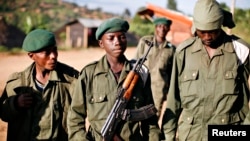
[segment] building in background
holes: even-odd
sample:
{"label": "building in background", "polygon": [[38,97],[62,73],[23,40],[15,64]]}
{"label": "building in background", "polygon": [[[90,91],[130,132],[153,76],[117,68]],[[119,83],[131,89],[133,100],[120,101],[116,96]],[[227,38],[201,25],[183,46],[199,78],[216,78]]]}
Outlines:
{"label": "building in background", "polygon": [[172,20],[172,22],[171,29],[167,35],[167,40],[171,41],[173,44],[178,45],[178,44],[191,36],[192,36],[191,28],[192,26],[192,18],[185,15],[179,12],[178,12],[157,6],[153,4],[148,3],[145,7],[138,11],[137,14],[138,14],[144,18],[146,18],[151,21],[153,20],[153,17],[165,17],[168,19]]}
{"label": "building in background", "polygon": [[95,38],[95,33],[97,29],[97,28],[102,22],[102,20],[96,19],[83,18],[79,18],[67,23],[55,31],[54,31],[58,45],[62,47],[81,48],[86,48],[92,46],[98,46],[97,42]]}

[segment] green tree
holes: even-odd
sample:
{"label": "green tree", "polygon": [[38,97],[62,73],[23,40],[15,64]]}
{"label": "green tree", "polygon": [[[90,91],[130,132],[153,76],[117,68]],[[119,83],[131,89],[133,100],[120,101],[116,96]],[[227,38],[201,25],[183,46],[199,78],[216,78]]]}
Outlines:
{"label": "green tree", "polygon": [[175,0],[167,0],[167,7],[165,8],[170,9],[175,11],[179,11],[177,9],[177,4]]}
{"label": "green tree", "polygon": [[[250,37],[249,39],[250,32],[250,28],[247,27],[249,27],[250,19],[250,9],[243,9],[234,7],[234,9],[233,18],[236,26],[231,30],[231,34],[234,34],[240,37],[248,43],[250,43]],[[220,3],[220,6],[225,10],[230,11],[230,7],[225,4],[227,3]],[[228,29],[224,30],[227,31],[227,30]]]}
{"label": "green tree", "polygon": [[130,26],[130,32],[132,32],[136,34],[137,36],[141,37],[145,35],[150,35],[154,33],[154,26],[151,21],[150,21],[147,19],[141,18],[137,13],[132,20],[130,24],[131,28]]}
{"label": "green tree", "polygon": [[236,27],[232,29],[232,34],[234,34],[240,37],[250,44],[250,37],[249,39],[250,31],[249,25],[250,21],[250,9],[244,9],[246,10],[240,9],[235,9],[234,14],[234,22],[235,20]]}

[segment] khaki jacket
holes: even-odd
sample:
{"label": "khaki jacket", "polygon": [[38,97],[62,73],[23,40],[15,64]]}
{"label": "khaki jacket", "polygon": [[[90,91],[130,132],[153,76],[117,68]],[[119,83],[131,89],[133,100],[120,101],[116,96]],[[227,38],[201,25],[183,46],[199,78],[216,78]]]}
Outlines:
{"label": "khaki jacket", "polygon": [[[42,93],[37,90],[34,79],[32,75],[34,70],[34,63],[27,68],[23,71],[12,74],[8,80],[4,91],[1,97],[1,119],[6,122],[8,122],[7,141],[32,141],[36,140],[59,141],[67,141],[67,130],[66,121],[68,109],[71,101],[72,89],[77,79],[79,72],[76,70],[62,63],[58,62],[57,66],[55,70],[51,72],[50,78],[48,83]],[[25,92],[32,93],[35,99],[35,103],[33,107],[29,109],[17,109],[15,105],[15,97],[21,92]]]}
{"label": "khaki jacket", "polygon": [[[82,70],[73,94],[72,104],[69,112],[68,119],[69,139],[72,141],[81,141],[85,140],[102,141],[101,130],[114,104],[117,97],[118,91],[125,79],[131,69],[130,63],[127,60],[122,71],[118,83],[109,67],[109,66],[105,55],[101,60],[90,64],[84,67]],[[160,130],[157,123],[157,119],[156,115],[148,119],[141,121],[122,121],[116,130],[116,134],[120,136],[123,140],[130,141],[128,140],[145,141],[149,140],[154,141],[158,141],[160,137]],[[145,85],[141,78],[136,85],[132,94],[132,96],[126,108],[129,109],[137,109],[143,106],[153,103],[152,93],[149,84],[149,78]],[[86,118],[88,118],[90,125],[90,130],[85,126]],[[143,134],[139,133],[142,131]]]}
{"label": "khaki jacket", "polygon": [[148,67],[151,75],[151,87],[155,104],[158,111],[158,116],[160,116],[162,105],[163,103],[166,99],[169,87],[172,68],[174,52],[175,52],[175,46],[170,43],[170,42],[166,41],[160,45],[157,45],[156,40],[153,35],[148,35],[150,36],[145,36],[141,38],[137,46],[137,50],[135,58],[139,58],[143,56],[146,52],[148,48],[149,47],[145,44],[144,40],[148,40],[152,42],[153,42],[154,46],[152,47],[144,64]]}
{"label": "khaki jacket", "polygon": [[249,119],[250,117],[248,104],[249,100],[249,93],[248,80],[250,65],[249,47],[238,38],[233,36],[232,37],[227,35],[223,32],[224,42],[220,47],[216,49],[215,55],[210,59],[201,41],[197,36],[187,40],[177,47],[173,68],[169,93],[166,111],[163,118],[163,128],[165,135],[166,141],[174,141],[176,133],[178,133],[177,138],[181,141],[207,141],[208,135],[208,125],[215,124],[249,124]]}

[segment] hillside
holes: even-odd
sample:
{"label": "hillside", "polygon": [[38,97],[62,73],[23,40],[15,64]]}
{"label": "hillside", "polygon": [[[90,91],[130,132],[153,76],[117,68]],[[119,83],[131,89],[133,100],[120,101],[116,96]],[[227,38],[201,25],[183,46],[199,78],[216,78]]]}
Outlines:
{"label": "hillside", "polygon": [[84,18],[104,19],[115,16],[115,15],[111,13],[103,12],[101,8],[91,10],[86,6],[79,6],[75,3],[71,3],[60,0],[2,0],[0,3],[0,15],[4,17],[8,23],[10,23],[19,28],[26,33],[35,28],[44,28],[53,31],[60,27],[65,23],[79,17]]}
{"label": "hillside", "polygon": [[[123,16],[121,15],[117,15],[103,11],[102,12],[102,8],[90,9],[86,6],[80,6],[74,3],[66,2],[62,0],[0,0],[0,43],[0,47],[6,39],[8,35],[6,25],[1,24],[1,19],[3,19],[15,29],[10,30],[16,35],[18,32],[22,37],[17,42],[20,44],[19,42],[22,41],[24,35],[30,31],[35,28],[43,28],[51,31],[55,31],[64,24],[77,18],[83,18],[104,19],[115,16]],[[242,38],[247,42],[250,43],[250,38],[248,38],[250,31],[249,25],[250,19],[250,9],[244,9],[246,10],[236,8],[234,12],[234,18],[236,26],[230,33],[235,34]],[[130,31],[131,32],[138,36],[142,36],[148,34],[153,34],[153,27],[151,23],[146,24],[138,17],[140,19],[139,23],[135,22],[136,16],[132,20],[128,17],[130,21],[131,26]],[[222,5],[223,8],[230,11],[228,6]],[[11,46],[15,47],[15,44]]]}

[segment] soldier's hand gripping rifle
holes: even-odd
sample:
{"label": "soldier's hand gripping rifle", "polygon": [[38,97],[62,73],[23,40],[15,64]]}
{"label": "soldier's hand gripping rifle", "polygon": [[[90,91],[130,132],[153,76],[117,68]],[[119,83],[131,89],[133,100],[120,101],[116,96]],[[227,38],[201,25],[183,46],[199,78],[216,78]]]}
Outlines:
{"label": "soldier's hand gripping rifle", "polygon": [[118,124],[122,119],[118,116],[122,115],[123,112],[127,104],[131,97],[133,89],[137,82],[140,76],[139,77],[139,72],[142,67],[142,66],[145,61],[148,54],[150,50],[153,46],[153,43],[147,40],[144,40],[147,45],[148,45],[148,49],[144,56],[138,59],[133,67],[134,68],[130,71],[125,80],[120,91],[118,92],[118,96],[112,109],[108,116],[106,121],[103,127],[102,128],[101,133],[103,137],[103,141],[109,141],[113,138],[116,128]]}

